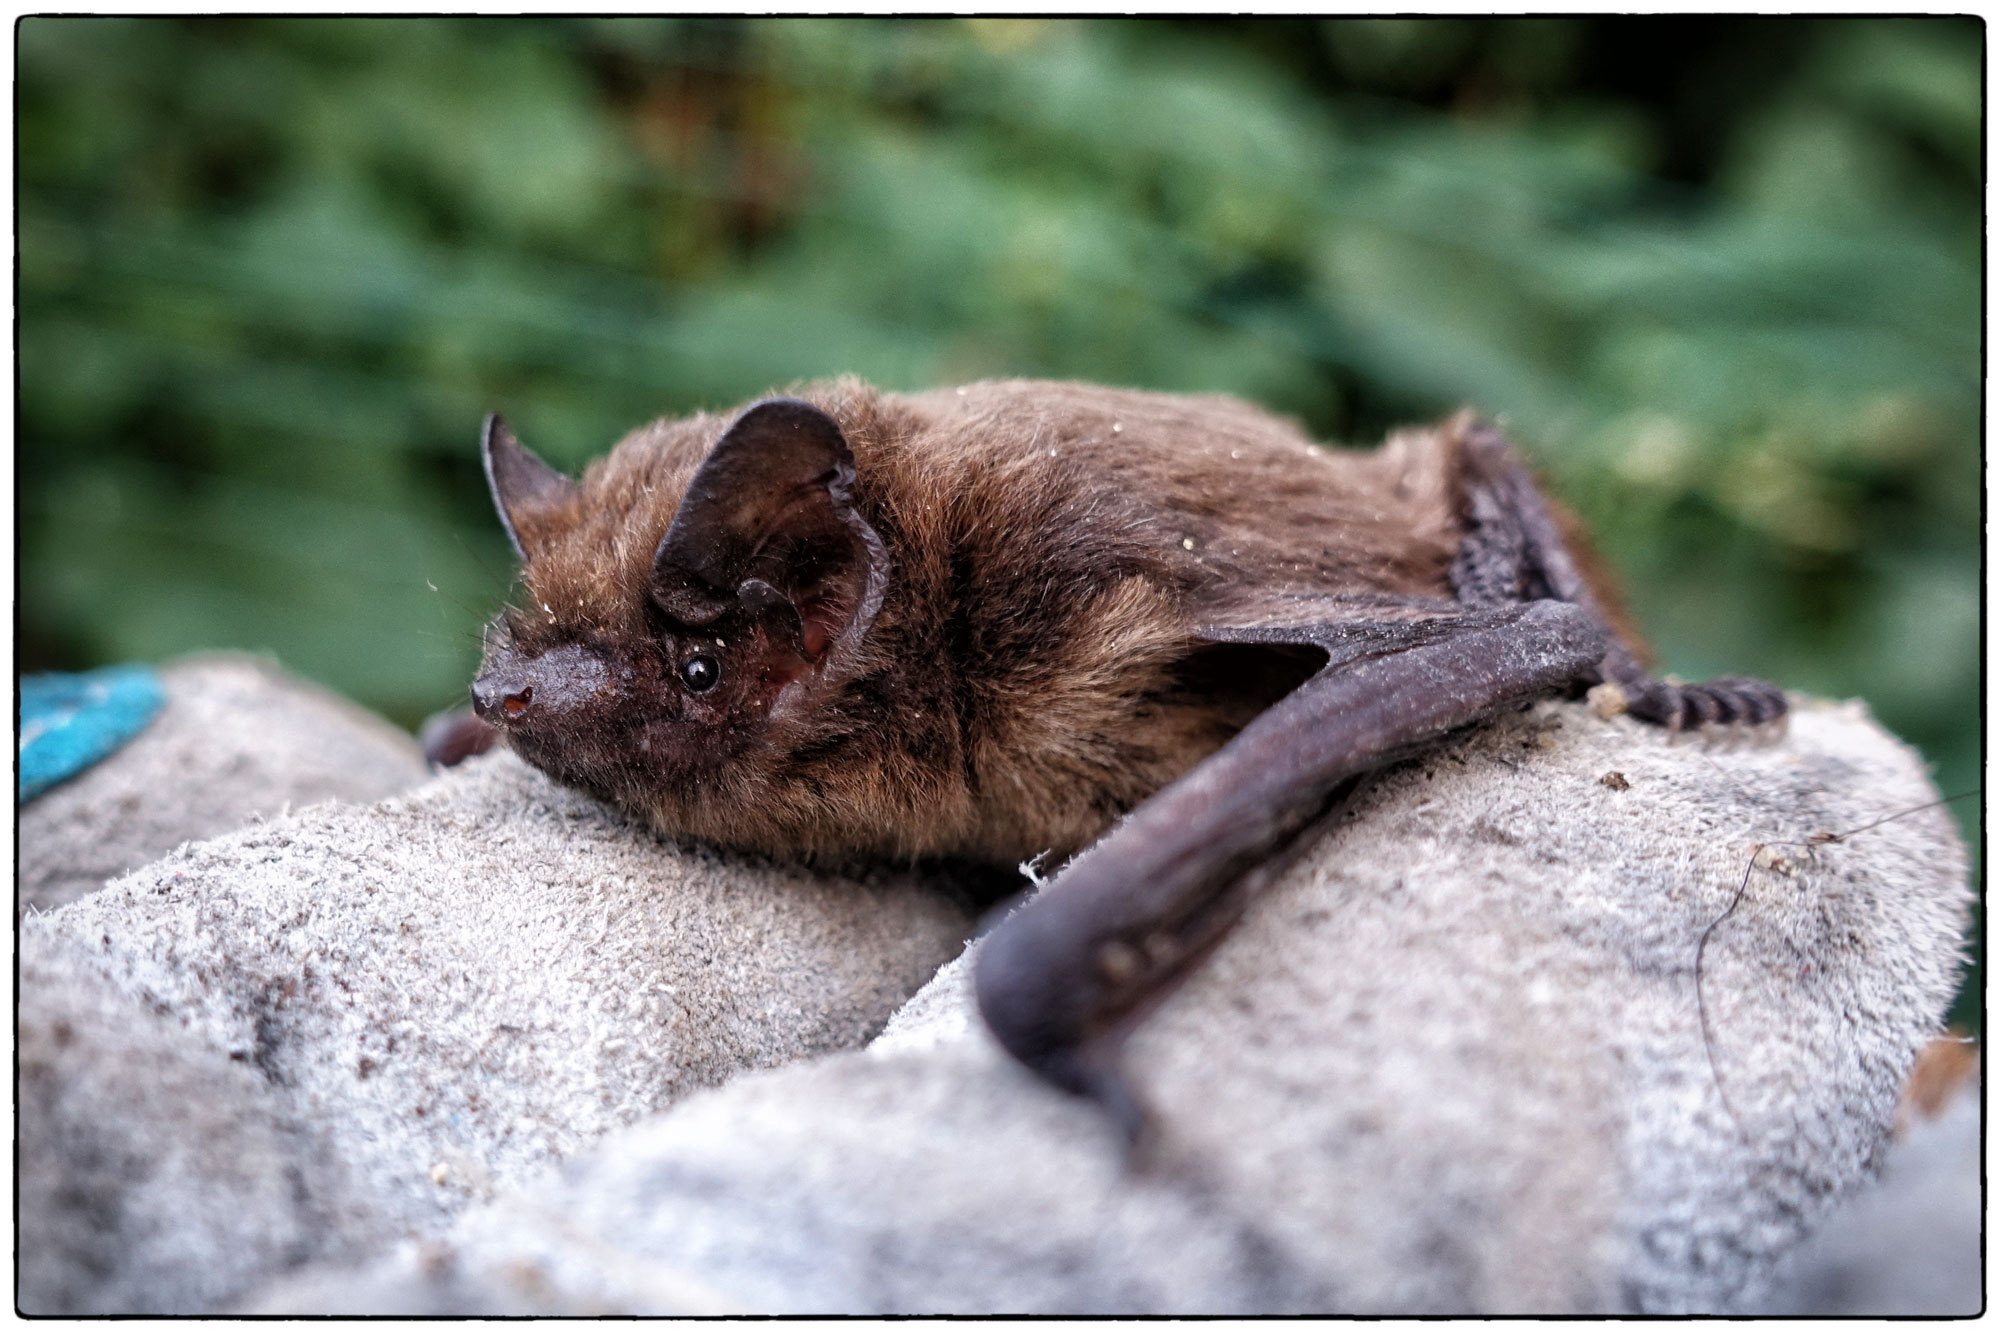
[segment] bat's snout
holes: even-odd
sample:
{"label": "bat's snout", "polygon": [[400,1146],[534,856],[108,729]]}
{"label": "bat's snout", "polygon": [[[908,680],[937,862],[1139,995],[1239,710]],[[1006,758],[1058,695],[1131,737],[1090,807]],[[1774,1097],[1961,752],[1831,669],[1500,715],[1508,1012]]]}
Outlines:
{"label": "bat's snout", "polygon": [[533,683],[526,679],[526,674],[517,670],[504,673],[483,674],[474,681],[471,692],[475,711],[481,719],[499,727],[523,714],[533,704]]}
{"label": "bat's snout", "polygon": [[523,658],[506,651],[487,663],[471,686],[474,711],[486,723],[503,729],[560,716],[584,706],[600,696],[609,683],[609,674],[598,655],[575,645],[563,645],[534,658]]}

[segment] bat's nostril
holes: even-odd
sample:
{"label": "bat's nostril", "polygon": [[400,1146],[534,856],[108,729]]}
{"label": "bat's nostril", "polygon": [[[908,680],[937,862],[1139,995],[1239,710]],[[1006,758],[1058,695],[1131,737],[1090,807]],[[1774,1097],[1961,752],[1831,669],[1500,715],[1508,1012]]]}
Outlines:
{"label": "bat's nostril", "polygon": [[471,691],[475,714],[491,724],[520,718],[527,710],[533,699],[532,685],[521,682],[516,674],[512,680],[484,678],[475,681]]}
{"label": "bat's nostril", "polygon": [[499,727],[560,726],[576,721],[578,709],[599,698],[610,682],[603,655],[597,649],[563,643],[529,658],[507,649],[492,656],[472,685],[474,711],[485,721]]}

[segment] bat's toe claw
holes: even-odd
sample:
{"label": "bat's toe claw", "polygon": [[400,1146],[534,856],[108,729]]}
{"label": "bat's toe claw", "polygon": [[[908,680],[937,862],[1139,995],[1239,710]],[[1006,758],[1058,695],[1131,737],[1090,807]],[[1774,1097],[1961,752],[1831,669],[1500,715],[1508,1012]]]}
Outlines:
{"label": "bat's toe claw", "polygon": [[1784,736],[1789,709],[1784,693],[1777,687],[1761,681],[1748,683],[1755,687],[1753,698],[1759,711],[1758,721],[1775,725],[1777,736]]}
{"label": "bat's toe claw", "polygon": [[1725,724],[1733,740],[1747,723],[1752,736],[1762,740],[1774,726],[1781,732],[1788,707],[1783,692],[1767,683],[1749,678],[1723,677],[1689,685],[1651,679],[1628,691],[1632,701],[1628,711],[1635,717],[1667,728],[1670,739],[1677,739],[1683,730],[1698,730],[1706,741],[1714,739]]}
{"label": "bat's toe claw", "polygon": [[1723,701],[1703,686],[1683,687],[1684,704],[1691,714],[1695,725],[1704,730],[1725,718]]}
{"label": "bat's toe claw", "polygon": [[435,770],[454,766],[473,756],[486,752],[500,739],[500,733],[482,720],[469,708],[436,713],[425,721],[419,734],[419,743],[428,764]]}
{"label": "bat's toe claw", "polygon": [[1765,682],[1749,678],[1731,677],[1704,683],[1704,687],[1725,703],[1735,717],[1756,726],[1779,722],[1787,715],[1787,703],[1781,690]]}

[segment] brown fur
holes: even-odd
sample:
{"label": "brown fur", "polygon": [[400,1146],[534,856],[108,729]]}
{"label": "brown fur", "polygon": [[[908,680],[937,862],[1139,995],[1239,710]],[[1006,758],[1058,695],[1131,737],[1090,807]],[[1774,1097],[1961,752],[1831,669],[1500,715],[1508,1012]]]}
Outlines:
{"label": "brown fur", "polygon": [[[745,705],[703,720],[701,757],[672,772],[634,755],[635,716],[686,645],[664,644],[647,602],[652,559],[696,468],[736,414],[657,422],[633,433],[586,471],[577,494],[551,507],[512,516],[525,549],[524,600],[494,631],[522,655],[580,643],[614,659],[637,704],[607,705],[603,726],[554,737],[516,734],[516,746],[552,772],[640,812],[662,829],[785,854],[965,855],[1003,861],[1080,849],[1116,818],[1221,745],[1262,705],[1312,667],[1217,659],[1197,636],[1202,625],[1255,623],[1279,614],[1285,590],[1450,596],[1447,571],[1459,544],[1456,441],[1469,419],[1397,434],[1372,453],[1315,447],[1293,424],[1227,398],[1169,396],[1064,383],[996,382],[901,397],[846,379],[798,391],[839,423],[855,458],[854,507],[879,534],[890,560],[887,596],[863,640],[820,668],[811,709],[782,716]],[[717,646],[725,664],[748,647]]]}

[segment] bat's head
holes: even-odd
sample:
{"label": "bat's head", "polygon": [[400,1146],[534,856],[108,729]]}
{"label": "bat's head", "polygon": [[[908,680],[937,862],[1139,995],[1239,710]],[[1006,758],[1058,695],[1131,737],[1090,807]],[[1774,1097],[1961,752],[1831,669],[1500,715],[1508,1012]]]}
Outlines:
{"label": "bat's head", "polygon": [[854,459],[837,423],[801,399],[773,398],[745,409],[714,439],[715,418],[659,428],[626,444],[576,482],[539,461],[497,418],[488,418],[483,443],[485,469],[502,523],[523,563],[524,604],[504,612],[487,628],[484,661],[472,689],[475,710],[525,758],[557,778],[634,810],[664,829],[779,850],[801,842],[782,826],[807,822],[808,795],[795,791],[803,751],[825,743],[824,702],[857,673],[889,579],[884,545],[853,503]]}

